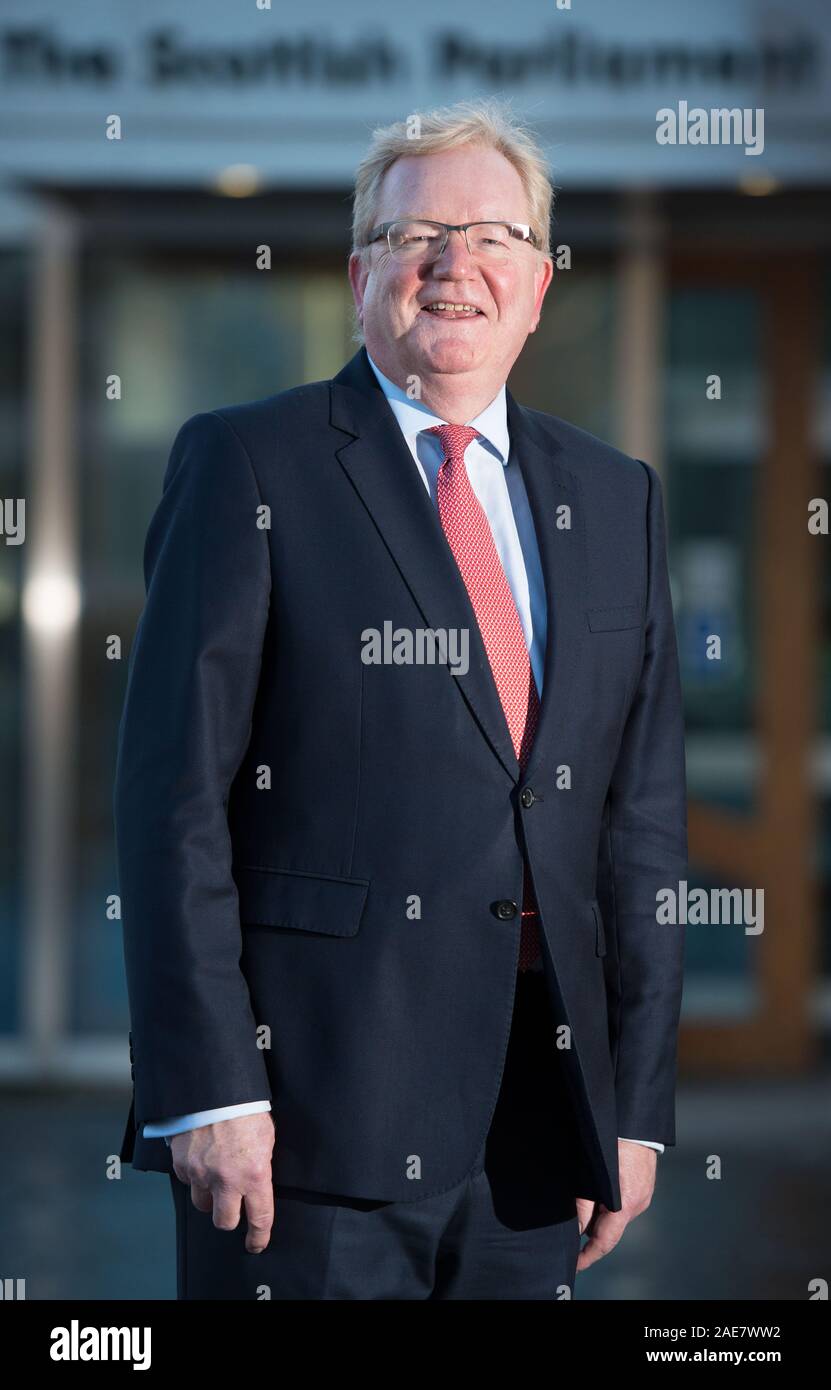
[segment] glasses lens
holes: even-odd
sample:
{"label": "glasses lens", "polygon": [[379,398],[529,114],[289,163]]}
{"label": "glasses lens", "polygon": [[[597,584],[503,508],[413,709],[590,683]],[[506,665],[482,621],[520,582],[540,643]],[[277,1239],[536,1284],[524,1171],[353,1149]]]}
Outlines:
{"label": "glasses lens", "polygon": [[396,221],[389,228],[389,243],[392,251],[403,258],[417,260],[429,260],[437,255],[444,236],[443,229],[429,222],[417,221]]}
{"label": "glasses lens", "polygon": [[471,252],[474,256],[484,258],[501,258],[511,253],[513,239],[507,225],[498,223],[481,223],[470,227],[468,231],[468,238]]}

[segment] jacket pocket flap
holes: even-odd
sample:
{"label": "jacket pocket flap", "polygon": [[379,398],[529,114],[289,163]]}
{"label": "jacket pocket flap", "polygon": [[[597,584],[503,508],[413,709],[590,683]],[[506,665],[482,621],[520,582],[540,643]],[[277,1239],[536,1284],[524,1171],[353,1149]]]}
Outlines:
{"label": "jacket pocket flap", "polygon": [[595,631],[616,630],[642,626],[641,610],[637,604],[608,607],[589,608],[585,611],[590,630]]}
{"label": "jacket pocket flap", "polygon": [[238,888],[240,924],[257,924],[291,928],[336,936],[351,936],[357,933],[369,886],[368,880],[323,876],[251,866],[234,867],[234,877]]}

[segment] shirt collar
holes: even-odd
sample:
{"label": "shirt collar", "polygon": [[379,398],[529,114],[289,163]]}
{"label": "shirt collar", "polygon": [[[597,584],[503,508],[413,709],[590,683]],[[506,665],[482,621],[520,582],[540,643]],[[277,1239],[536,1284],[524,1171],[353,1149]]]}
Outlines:
{"label": "shirt collar", "polygon": [[[381,371],[367,352],[367,357],[391,408],[406,439],[410,442],[421,432],[437,424],[448,423],[435,415],[422,402],[409,398],[403,389],[398,386]],[[509,438],[505,387],[504,382],[498,393],[479,415],[467,423],[482,436],[481,442],[498,456],[503,465],[507,464],[509,453]]]}

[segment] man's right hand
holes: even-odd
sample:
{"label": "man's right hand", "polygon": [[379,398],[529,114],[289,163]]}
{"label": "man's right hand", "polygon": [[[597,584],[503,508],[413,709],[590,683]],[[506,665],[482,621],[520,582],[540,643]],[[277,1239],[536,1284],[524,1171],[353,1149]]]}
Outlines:
{"label": "man's right hand", "polygon": [[271,1159],[275,1138],[274,1120],[270,1111],[226,1119],[171,1136],[170,1149],[176,1176],[190,1186],[192,1203],[202,1212],[213,1212],[213,1225],[219,1229],[232,1231],[239,1225],[243,1201],[248,1226],[245,1247],[249,1253],[261,1253],[268,1244],[274,1219],[274,1203]]}

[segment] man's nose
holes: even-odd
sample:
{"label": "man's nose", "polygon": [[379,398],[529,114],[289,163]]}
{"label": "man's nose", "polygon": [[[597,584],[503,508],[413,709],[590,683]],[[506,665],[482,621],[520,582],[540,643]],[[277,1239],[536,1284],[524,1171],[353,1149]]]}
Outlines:
{"label": "man's nose", "polygon": [[433,263],[433,268],[445,273],[468,272],[475,263],[467,247],[464,231],[458,230],[453,230],[448,233],[447,242],[441,254]]}

